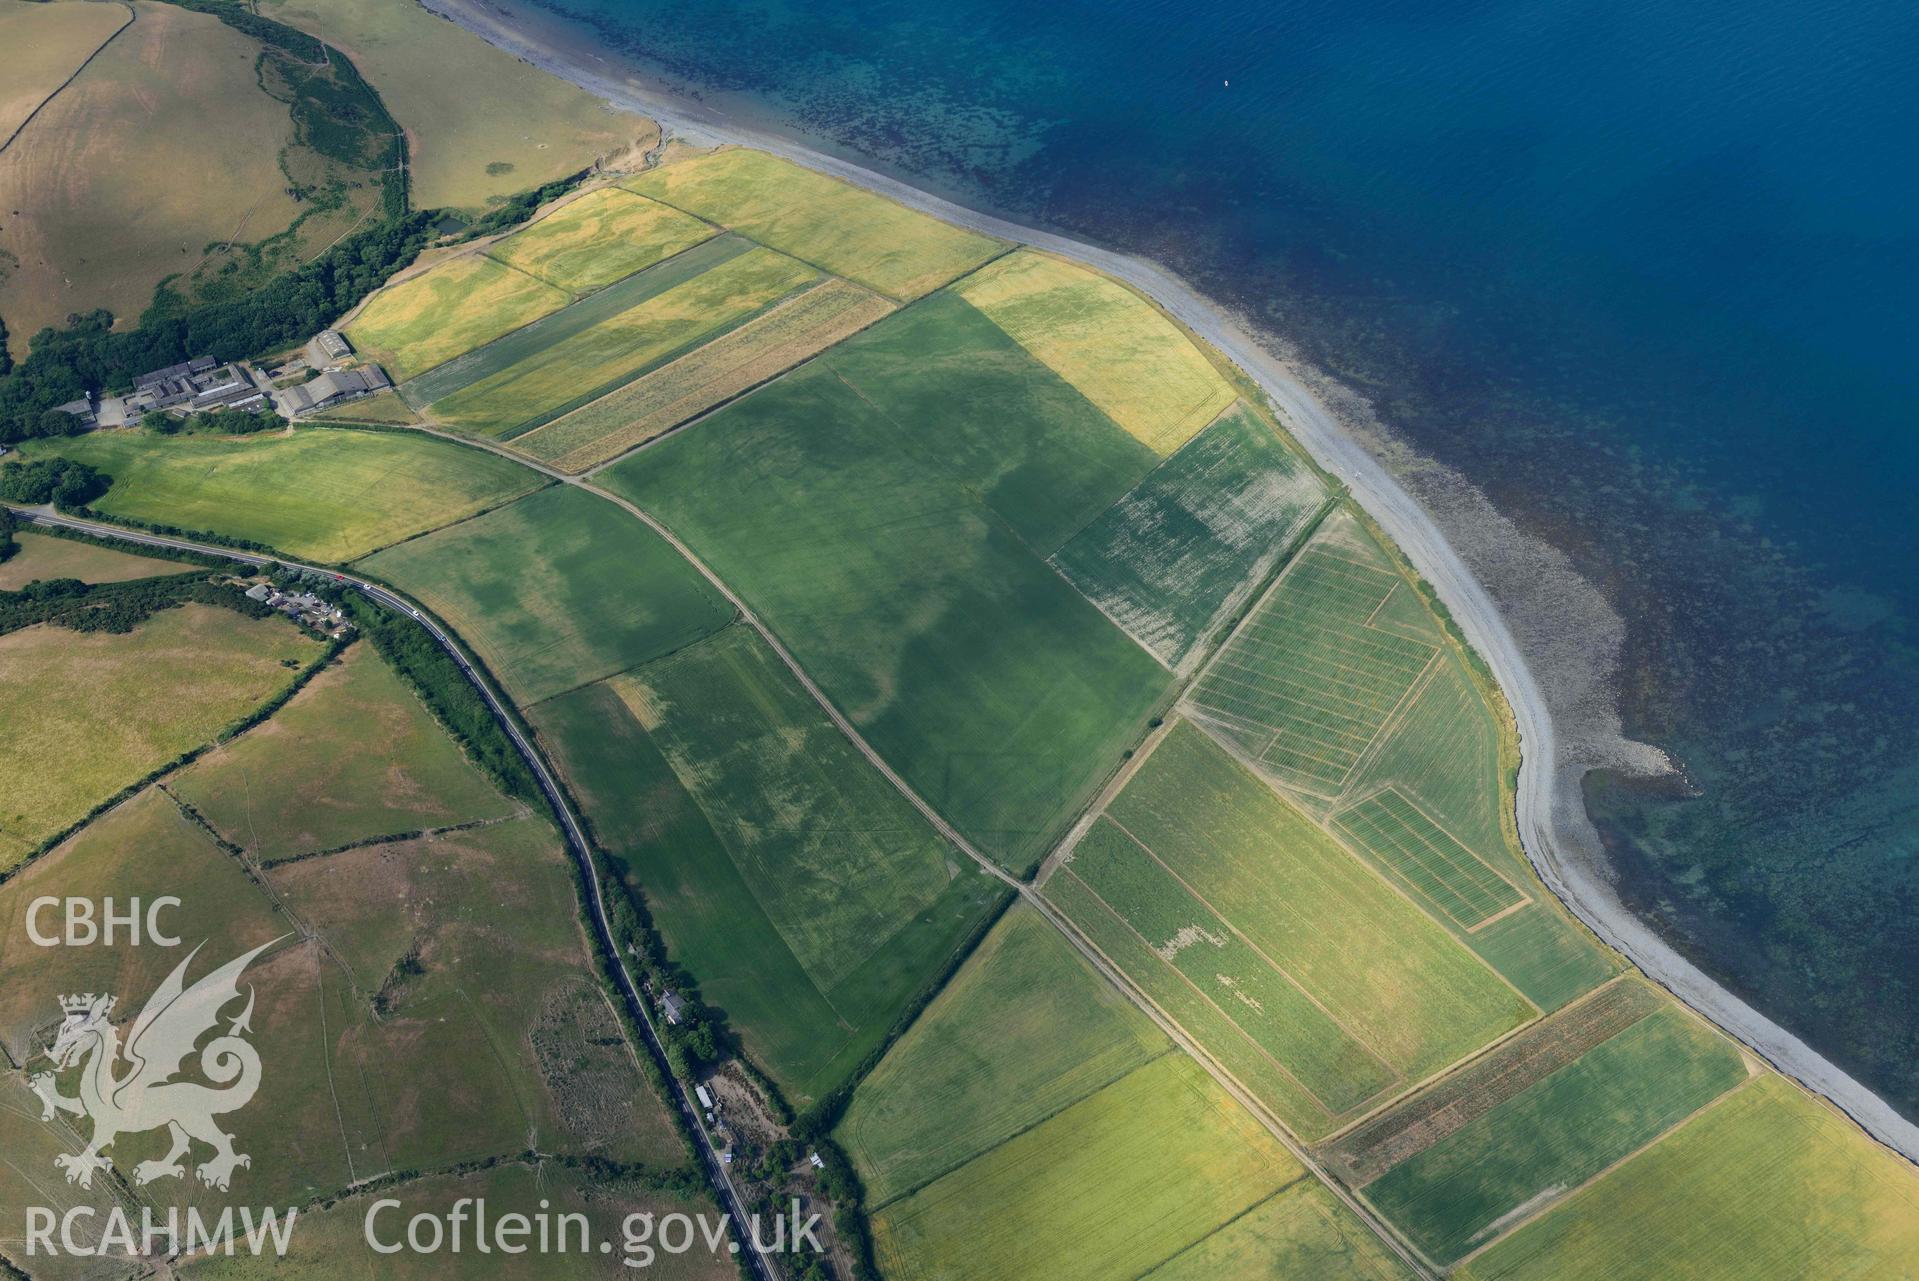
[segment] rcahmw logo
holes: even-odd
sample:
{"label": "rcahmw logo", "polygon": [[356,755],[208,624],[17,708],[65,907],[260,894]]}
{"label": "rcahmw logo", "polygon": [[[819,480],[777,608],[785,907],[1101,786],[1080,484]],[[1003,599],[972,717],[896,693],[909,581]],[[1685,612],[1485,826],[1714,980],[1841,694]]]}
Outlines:
{"label": "rcahmw logo", "polygon": [[[29,1084],[43,1104],[43,1123],[67,1114],[91,1129],[82,1152],[57,1154],[52,1161],[69,1183],[91,1189],[96,1175],[114,1168],[108,1151],[120,1137],[165,1129],[170,1143],[165,1156],[140,1161],[129,1171],[135,1187],[185,1177],[195,1156],[194,1180],[222,1193],[251,1161],[216,1119],[248,1106],[260,1088],[263,1065],[249,1039],[256,994],[239,983],[244,970],[283,936],[251,950],[188,985],[187,972],[202,948],[197,946],[161,983],[123,1033],[113,1020],[118,999],[109,993],[59,997],[62,1018],[46,1056],[53,1068],[30,1076]],[[184,1230],[175,1213],[156,1223],[149,1209],[139,1232],[119,1205],[107,1210],[98,1237],[87,1241],[99,1212],[83,1204],[58,1215],[43,1206],[27,1208],[27,1253],[97,1254],[151,1250],[156,1240],[175,1250],[184,1240],[199,1249],[236,1249],[232,1207],[210,1222],[195,1206],[187,1209]],[[257,1253],[270,1242],[283,1251],[298,1210],[256,1212],[250,1208],[240,1211],[240,1226],[249,1248]],[[62,1093],[61,1080],[75,1073],[74,1095]]]}

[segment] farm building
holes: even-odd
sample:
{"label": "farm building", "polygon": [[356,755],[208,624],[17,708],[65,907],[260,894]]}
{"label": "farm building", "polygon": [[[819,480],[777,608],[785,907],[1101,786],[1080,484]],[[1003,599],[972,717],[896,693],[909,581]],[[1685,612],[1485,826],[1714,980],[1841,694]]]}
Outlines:
{"label": "farm building", "polygon": [[345,403],[388,389],[392,385],[384,372],[376,366],[362,366],[354,369],[332,371],[321,375],[304,384],[278,391],[274,395],[277,409],[289,418]]}

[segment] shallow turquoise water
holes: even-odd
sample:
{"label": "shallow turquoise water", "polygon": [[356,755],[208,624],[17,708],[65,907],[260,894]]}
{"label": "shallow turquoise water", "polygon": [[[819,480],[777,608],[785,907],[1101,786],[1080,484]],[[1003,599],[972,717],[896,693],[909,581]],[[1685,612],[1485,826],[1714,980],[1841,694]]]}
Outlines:
{"label": "shallow turquoise water", "polygon": [[1893,0],[1628,3],[1136,1],[1039,5],[998,0],[853,0],[819,8],[760,0],[570,0],[572,16],[683,91],[713,97],[974,203],[1173,261],[1218,297],[1260,313],[1361,387],[1427,451],[1464,469],[1511,515],[1568,550],[1629,622],[1628,725],[1683,760],[1697,794],[1593,780],[1588,793],[1632,902],[1710,970],[1919,1116],[1919,537],[1913,520],[1919,393],[1912,301],[1919,291],[1914,137],[1919,137],[1919,16]]}

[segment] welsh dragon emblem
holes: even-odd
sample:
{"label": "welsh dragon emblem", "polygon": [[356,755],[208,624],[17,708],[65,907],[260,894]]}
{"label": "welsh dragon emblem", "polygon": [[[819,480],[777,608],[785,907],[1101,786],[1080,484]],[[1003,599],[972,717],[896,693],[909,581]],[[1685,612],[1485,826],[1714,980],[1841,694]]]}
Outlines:
{"label": "welsh dragon emblem", "polygon": [[186,987],[185,976],[199,946],[170,973],[126,1030],[124,1045],[111,1019],[117,998],[106,994],[62,997],[63,1021],[47,1056],[59,1072],[81,1065],[77,1098],[60,1095],[53,1072],[33,1076],[29,1083],[42,1102],[45,1122],[62,1112],[91,1120],[92,1132],[84,1152],[55,1157],[68,1182],[89,1188],[95,1172],[112,1168],[105,1151],[120,1136],[166,1127],[172,1143],[163,1159],[140,1161],[132,1173],[136,1186],[185,1175],[184,1161],[195,1142],[211,1147],[214,1155],[196,1168],[197,1179],[213,1189],[227,1190],[235,1169],[250,1166],[250,1157],[234,1150],[233,1140],[214,1119],[242,1108],[255,1096],[261,1082],[261,1058],[246,1038],[254,1006],[253,989],[247,988],[245,1008],[198,1052],[199,1075],[212,1084],[178,1079],[202,1038],[219,1027],[221,1012],[240,997],[239,976],[255,958],[280,940],[256,948]]}

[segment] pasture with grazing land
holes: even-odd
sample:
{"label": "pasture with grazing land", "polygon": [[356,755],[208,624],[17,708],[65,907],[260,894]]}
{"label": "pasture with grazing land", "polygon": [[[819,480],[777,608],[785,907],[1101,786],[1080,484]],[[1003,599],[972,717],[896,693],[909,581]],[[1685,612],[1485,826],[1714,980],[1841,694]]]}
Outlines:
{"label": "pasture with grazing land", "polygon": [[1457,1275],[1475,1281],[1793,1281],[1805,1278],[1903,1277],[1919,1270],[1919,1182],[1910,1165],[1866,1136],[1850,1120],[1778,1075],[1761,1076],[1470,1261]]}
{"label": "pasture with grazing land", "polygon": [[[631,867],[675,959],[699,978],[703,997],[726,1013],[754,1060],[802,1105],[832,1089],[869,1052],[995,896],[995,887],[942,839],[852,747],[751,628],[736,627],[535,713],[604,843]],[[689,838],[651,839],[633,825],[657,824],[682,810]]]}
{"label": "pasture with grazing land", "polygon": [[933,427],[884,415],[827,362],[814,362],[599,474],[600,482],[654,513],[751,604],[874,747],[959,830],[1011,869],[1033,861],[1137,739],[1170,676],[1051,570],[1019,535],[963,485],[927,466],[918,433]]}
{"label": "pasture with grazing land", "polygon": [[132,11],[119,5],[79,3],[40,3],[29,0],[5,0],[0,5],[0,144],[4,144],[59,87],[77,72],[89,57],[132,20]]}
{"label": "pasture with grazing land", "polygon": [[614,186],[591,191],[562,205],[486,250],[488,256],[576,295],[595,290],[671,256],[718,233],[718,229],[684,213]]}
{"label": "pasture with grazing land", "polygon": [[1268,576],[1328,499],[1323,484],[1257,411],[1243,404],[1231,409],[1057,551],[1053,562],[1087,597],[1168,665],[1179,669]]}
{"label": "pasture with grazing land", "polygon": [[[1314,1133],[1394,1083],[1392,1075],[1359,1075],[1356,1048],[1406,1083],[1419,1079],[1528,1019],[1533,1010],[1480,961],[1191,725],[1181,722],[1163,739],[1105,812],[1114,830],[1096,834],[1050,880],[1078,886],[1126,923],[1146,949],[1115,960],[1132,972],[1140,963],[1173,968],[1312,1094],[1312,1108],[1284,1098],[1266,1100],[1301,1133]],[[1075,921],[1094,915],[1084,896],[1058,898]],[[1211,1049],[1205,1028],[1192,1033]]]}
{"label": "pasture with grazing land", "polygon": [[888,314],[893,304],[849,282],[830,279],[600,399],[514,439],[513,447],[570,472],[579,472],[616,456],[807,359]]}
{"label": "pasture with grazing land", "polygon": [[682,557],[654,532],[610,502],[571,486],[554,486],[509,505],[399,545],[368,559],[364,567],[418,598],[455,629],[522,704],[530,704],[665,654],[725,625],[734,610]]}
{"label": "pasture with grazing land", "polygon": [[14,535],[20,549],[12,557],[0,563],[0,590],[15,591],[31,582],[70,578],[89,583],[117,582],[188,572],[194,567],[182,562],[132,554],[93,541],[20,531]]}
{"label": "pasture with grazing land", "polygon": [[262,725],[204,755],[169,784],[174,793],[195,807],[224,837],[265,863],[379,836],[506,816],[517,808],[496,792],[370,644],[356,644]]}
{"label": "pasture with grazing land", "polygon": [[1149,1060],[1172,1049],[1172,1043],[1113,986],[1094,972],[1052,925],[1025,903],[1016,903],[926,1010],[859,1087],[835,1133],[862,1174],[869,1209],[879,1209],[1102,1088]]}
{"label": "pasture with grazing land", "polygon": [[818,274],[804,264],[762,248],[752,248],[683,278],[681,264],[701,252],[696,248],[629,280],[657,284],[623,311],[430,403],[431,417],[458,429],[505,439],[530,430],[597,399],[712,334],[724,332],[816,280]]}
{"label": "pasture with grazing land", "polygon": [[470,515],[540,487],[543,479],[517,462],[420,434],[313,427],[248,437],[202,435],[162,437],[139,431],[91,433],[85,436],[28,442],[21,451],[30,458],[60,456],[87,462],[114,478],[110,491],[92,505],[104,518],[124,517],[263,543],[289,555],[338,564]]}
{"label": "pasture with grazing land", "polygon": [[319,32],[352,57],[408,135],[407,167],[413,206],[483,213],[505,197],[581,171],[602,157],[652,146],[660,136],[652,121],[611,107],[605,100],[535,67],[409,0],[264,0],[264,13],[307,32]]}
{"label": "pasture with grazing land", "polygon": [[77,633],[48,623],[0,636],[0,735],[10,746],[0,757],[0,871],[119,791],[184,752],[200,745],[290,684],[300,667],[320,656],[321,646],[279,618],[251,619],[217,606],[192,604],[159,611],[129,633]]}
{"label": "pasture with grazing land", "polygon": [[[134,22],[110,41],[24,125],[0,158],[0,263],[0,305],[16,355],[40,328],[104,306],[128,326],[150,305],[164,280],[177,295],[223,295],[319,252],[380,204],[383,162],[365,153],[386,144],[363,119],[316,136],[295,124],[289,102],[308,112],[327,97],[301,96],[294,74],[341,93],[330,73],[307,68],[212,16],[170,4],[133,0]],[[129,7],[56,0],[30,30],[15,28],[30,44],[57,35],[47,24],[125,22]],[[0,93],[12,95],[14,80],[0,68]]]}
{"label": "pasture with grazing land", "polygon": [[875,194],[760,151],[730,147],[682,156],[623,183],[630,190],[665,202],[902,302],[916,298],[960,276],[1005,249],[1004,243],[948,224]]}
{"label": "pasture with grazing land", "polygon": [[1163,1055],[882,1210],[873,1217],[874,1250],[883,1272],[897,1281],[964,1275],[1047,1278],[1064,1281],[1138,1275],[1171,1258],[1304,1173],[1288,1152],[1185,1054]]}
{"label": "pasture with grazing land", "polygon": [[986,265],[954,288],[1159,457],[1171,455],[1224,411],[1234,400],[1234,392],[1204,353],[1154,305],[1117,281],[1070,262],[1024,248]]}
{"label": "pasture with grazing land", "polygon": [[394,380],[407,380],[565,307],[570,299],[565,291],[478,253],[469,253],[438,264],[374,294],[352,318],[345,332],[364,357],[381,365]]}
{"label": "pasture with grazing land", "polygon": [[1575,1060],[1525,1083],[1525,1069],[1499,1080],[1497,1100],[1460,1099],[1475,1115],[1423,1127],[1430,1145],[1406,1155],[1363,1189],[1367,1199],[1431,1258],[1447,1263],[1501,1232],[1509,1215],[1537,1209],[1567,1188],[1574,1188],[1645,1145],[1748,1077],[1738,1048],[1672,1005],[1663,1006],[1588,1049]]}

